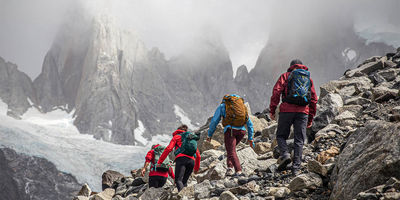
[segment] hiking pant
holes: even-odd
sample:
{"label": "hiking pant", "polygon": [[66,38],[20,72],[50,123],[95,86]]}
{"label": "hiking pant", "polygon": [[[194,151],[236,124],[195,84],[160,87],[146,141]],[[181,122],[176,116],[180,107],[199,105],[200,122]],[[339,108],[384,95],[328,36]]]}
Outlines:
{"label": "hiking pant", "polygon": [[185,187],[187,186],[187,182],[193,170],[195,164],[193,159],[184,156],[176,158],[175,163],[176,161],[175,172],[175,181],[178,191],[180,191]]}
{"label": "hiking pant", "polygon": [[167,180],[167,177],[159,176],[149,176],[149,187],[153,187],[158,188],[163,187]]}
{"label": "hiking pant", "polygon": [[276,135],[279,150],[282,157],[291,157],[288,151],[288,147],[286,141],[288,139],[290,132],[290,128],[292,124],[294,127],[294,149],[293,168],[297,169],[300,168],[303,148],[304,141],[306,136],[306,128],[308,119],[308,115],[303,113],[295,112],[280,112],[279,115],[278,125]]}
{"label": "hiking pant", "polygon": [[239,130],[228,128],[224,135],[224,140],[225,146],[227,153],[227,166],[228,168],[232,168],[234,167],[236,172],[238,171],[242,171],[241,165],[239,160],[237,156],[236,147],[240,142],[243,138],[246,133],[247,132],[243,130]]}

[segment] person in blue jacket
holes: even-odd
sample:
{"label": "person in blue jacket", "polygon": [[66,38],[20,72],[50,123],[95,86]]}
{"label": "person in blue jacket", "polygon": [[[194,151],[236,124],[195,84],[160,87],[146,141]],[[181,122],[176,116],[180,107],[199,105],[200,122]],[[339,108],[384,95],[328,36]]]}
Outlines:
{"label": "person in blue jacket", "polygon": [[[237,126],[226,125],[224,128],[224,140],[225,146],[227,153],[227,166],[228,168],[226,174],[228,176],[243,176],[241,165],[236,152],[236,147],[240,142],[246,134],[246,130],[245,126],[235,127]],[[217,126],[221,119],[221,117],[226,118],[226,113],[225,104],[223,101],[216,110],[212,119],[209,127],[207,141],[211,142],[211,138],[215,131]],[[253,124],[249,117],[246,122],[248,133],[248,141],[250,146],[254,148],[253,137],[254,130],[253,128]],[[229,95],[241,98],[240,96],[233,94]],[[236,171],[234,175],[233,169]]]}

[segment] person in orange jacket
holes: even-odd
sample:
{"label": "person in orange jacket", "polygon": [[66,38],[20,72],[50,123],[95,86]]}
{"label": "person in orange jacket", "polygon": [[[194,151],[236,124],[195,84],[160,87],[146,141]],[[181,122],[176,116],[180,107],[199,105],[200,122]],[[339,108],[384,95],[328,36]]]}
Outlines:
{"label": "person in orange jacket", "polygon": [[[178,191],[180,191],[187,186],[187,182],[190,176],[193,171],[197,173],[200,167],[200,162],[201,158],[198,148],[194,156],[187,155],[183,153],[179,153],[175,158],[176,165],[175,168],[175,183],[177,187]],[[188,129],[187,125],[182,125],[173,133],[173,137],[169,144],[165,149],[159,159],[158,164],[161,164],[171,151],[175,148],[175,150],[179,149],[182,145],[182,139],[181,134],[185,133]]]}

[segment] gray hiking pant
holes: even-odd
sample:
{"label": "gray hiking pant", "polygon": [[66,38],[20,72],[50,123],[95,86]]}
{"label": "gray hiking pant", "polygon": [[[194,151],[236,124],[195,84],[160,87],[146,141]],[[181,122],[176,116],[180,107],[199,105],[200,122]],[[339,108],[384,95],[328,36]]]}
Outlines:
{"label": "gray hiking pant", "polygon": [[289,157],[290,155],[288,151],[288,147],[286,141],[288,139],[290,132],[290,128],[292,124],[294,127],[294,149],[293,168],[300,168],[302,156],[303,146],[306,136],[306,128],[308,119],[308,115],[303,113],[289,112],[283,112],[279,114],[278,127],[276,132],[277,136],[276,135],[279,150],[282,157]]}

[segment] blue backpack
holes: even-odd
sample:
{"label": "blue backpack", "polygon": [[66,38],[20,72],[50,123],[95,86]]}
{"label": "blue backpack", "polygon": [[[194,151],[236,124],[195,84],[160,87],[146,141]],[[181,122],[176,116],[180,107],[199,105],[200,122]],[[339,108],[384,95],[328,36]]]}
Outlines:
{"label": "blue backpack", "polygon": [[306,70],[302,69],[294,69],[290,74],[288,78],[287,83],[286,94],[284,94],[284,97],[282,101],[285,102],[292,104],[303,106],[305,106],[309,104],[311,99],[311,87],[310,72]]}

